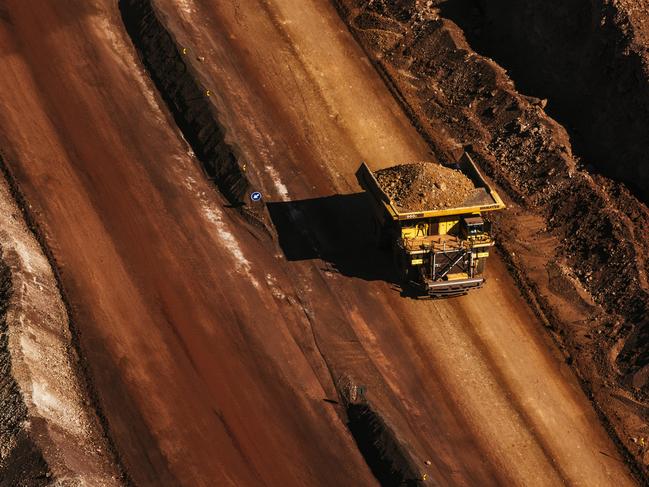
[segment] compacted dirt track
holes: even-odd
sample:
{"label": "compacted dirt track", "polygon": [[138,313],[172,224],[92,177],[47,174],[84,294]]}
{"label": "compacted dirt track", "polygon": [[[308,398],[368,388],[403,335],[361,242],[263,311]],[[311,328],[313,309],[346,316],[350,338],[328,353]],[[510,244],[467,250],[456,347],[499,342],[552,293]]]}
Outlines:
{"label": "compacted dirt track", "polygon": [[[137,485],[281,485],[293,478],[303,485],[372,484],[372,477],[346,428],[323,398],[327,396],[288,331],[284,319],[264,281],[266,273],[251,275],[251,262],[269,269],[273,255],[262,251],[246,231],[239,231],[160,109],[123,29],[115,2],[5,2],[6,19],[1,24],[3,67],[0,123],[5,159],[51,247],[110,430],[128,472]],[[251,243],[245,248],[238,247],[243,235]]]}
{"label": "compacted dirt track", "polygon": [[429,151],[327,2],[285,0],[236,2],[160,0],[157,4],[188,56],[211,85],[207,88],[249,177],[267,198],[273,238],[247,223],[208,183],[138,63],[113,2],[50,2],[6,1],[0,21],[3,70],[0,76],[0,141],[6,165],[53,254],[112,440],[128,473],[137,485],[373,485],[375,480],[345,426],[341,409],[334,383],[349,380],[363,386],[372,408],[386,421],[428,485],[632,485],[633,481],[567,366],[555,355],[498,258],[492,258],[487,288],[453,301],[421,302],[399,296],[387,257],[373,249],[368,205],[359,192],[353,174],[363,159],[375,170],[403,161],[427,159]]}

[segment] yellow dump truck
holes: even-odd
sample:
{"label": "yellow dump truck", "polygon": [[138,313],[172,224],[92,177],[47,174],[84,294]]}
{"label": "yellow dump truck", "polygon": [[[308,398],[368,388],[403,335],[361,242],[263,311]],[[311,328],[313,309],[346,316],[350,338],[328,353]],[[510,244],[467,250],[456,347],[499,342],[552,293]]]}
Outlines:
{"label": "yellow dump truck", "polygon": [[464,153],[455,167],[471,180],[475,188],[467,199],[458,207],[407,212],[403,212],[389,196],[367,165],[363,162],[357,173],[358,181],[372,200],[377,222],[377,237],[381,246],[392,248],[396,265],[402,279],[404,288],[412,290],[420,297],[446,297],[462,295],[472,289],[481,287],[484,283],[485,262],[494,243],[491,233],[491,223],[484,217],[487,212],[504,209],[505,205],[497,193],[487,183],[468,154]]}

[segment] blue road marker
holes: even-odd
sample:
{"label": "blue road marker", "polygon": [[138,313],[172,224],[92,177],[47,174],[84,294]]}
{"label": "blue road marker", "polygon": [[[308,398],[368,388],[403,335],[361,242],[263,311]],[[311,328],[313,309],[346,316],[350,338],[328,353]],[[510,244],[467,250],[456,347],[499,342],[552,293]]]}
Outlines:
{"label": "blue road marker", "polygon": [[262,196],[260,192],[254,191],[256,192],[252,192],[250,196],[251,200],[256,202],[261,200],[262,198]]}

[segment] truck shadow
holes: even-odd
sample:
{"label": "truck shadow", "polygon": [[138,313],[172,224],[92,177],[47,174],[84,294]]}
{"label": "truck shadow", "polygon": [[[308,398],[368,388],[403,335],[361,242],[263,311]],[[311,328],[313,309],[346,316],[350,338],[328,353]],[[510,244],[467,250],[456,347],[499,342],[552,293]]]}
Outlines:
{"label": "truck shadow", "polygon": [[374,216],[370,201],[365,193],[356,193],[285,202],[268,202],[267,207],[278,236],[280,246],[288,262],[318,259],[330,264],[336,271],[345,276],[363,279],[368,281],[381,280],[398,286],[399,280],[392,262],[391,253],[379,250],[376,244]]}

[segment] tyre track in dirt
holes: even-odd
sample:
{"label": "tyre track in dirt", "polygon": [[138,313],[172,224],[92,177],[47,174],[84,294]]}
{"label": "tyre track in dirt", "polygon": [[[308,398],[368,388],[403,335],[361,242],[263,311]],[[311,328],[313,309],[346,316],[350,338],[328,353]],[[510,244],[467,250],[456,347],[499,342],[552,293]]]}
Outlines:
{"label": "tyre track in dirt", "polygon": [[[108,426],[125,466],[136,485],[236,485],[283,484],[290,478],[306,485],[372,484],[373,480],[342,421],[323,400],[328,383],[321,384],[288,329],[301,323],[277,304],[262,276],[250,275],[251,261],[272,270],[274,257],[262,250],[263,236],[253,239],[238,215],[224,207],[224,200],[211,188],[185,144],[179,138],[138,63],[114,3],[68,1],[45,5],[32,2],[8,2],[6,10],[9,21],[0,25],[3,44],[1,143],[7,154],[6,165],[29,203],[28,211],[39,226],[56,261],[79,336]],[[258,309],[266,310],[261,324]]]}
{"label": "tyre track in dirt", "polygon": [[[17,1],[9,2],[11,52],[4,53],[9,70],[0,78],[1,144],[8,149],[8,166],[27,198],[56,260],[112,436],[132,479],[140,485],[286,485],[372,485],[375,481],[344,426],[344,411],[322,399],[338,399],[332,381],[346,375],[367,389],[366,396],[428,479],[423,484],[593,485],[632,484],[623,464],[599,453],[615,451],[569,369],[560,364],[499,260],[493,259],[489,285],[479,293],[448,302],[415,302],[399,297],[385,256],[373,250],[364,197],[356,195],[355,170],[363,158],[376,170],[401,160],[422,160],[429,151],[328,3],[306,2],[298,9],[290,2],[155,2],[210,92],[229,144],[236,146],[249,177],[266,197],[280,245],[249,225],[209,186],[138,65],[122,27],[116,5],[102,2],[85,3],[81,18],[75,0],[40,7]],[[20,79],[21,104],[7,94]]]}
{"label": "tyre track in dirt", "polygon": [[[378,390],[371,403],[392,423],[421,461],[429,451],[436,469],[429,474],[441,483],[474,483],[479,478],[510,483],[550,482],[549,471],[558,483],[581,483],[591,474],[576,466],[584,461],[599,470],[601,453],[583,450],[582,440],[590,436],[593,444],[610,440],[592,430],[589,421],[576,420],[575,438],[561,442],[553,433],[558,418],[573,417],[576,411],[589,411],[590,422],[598,421],[566,366],[560,366],[523,302],[501,266],[496,262],[492,272],[507,284],[447,305],[411,303],[396,296],[382,281],[393,278],[379,271],[387,262],[362,264],[364,259],[385,259],[371,253],[364,205],[349,193],[357,190],[353,175],[361,158],[378,168],[411,155],[412,146],[422,150],[421,139],[412,131],[382,132],[375,129],[387,120],[409,125],[393,100],[385,98],[386,89],[340,25],[331,6],[314,2],[298,11],[284,2],[241,3],[230,8],[207,1],[184,2],[180,21],[174,14],[178,5],[164,1],[158,2],[179,42],[188,48],[188,56],[219,93],[216,104],[260,187],[276,201],[269,205],[276,224],[278,213],[301,213],[303,217],[278,224],[279,238],[295,275],[300,284],[324,281],[344,307],[355,334],[389,386],[387,390]],[[474,327],[490,340],[473,346],[464,334],[459,336],[456,345],[430,356],[413,356],[413,341],[422,341],[435,348],[443,333],[436,326],[453,336],[456,327]],[[463,384],[455,384],[447,379],[457,374],[447,367],[465,353],[474,354],[475,366],[467,362]],[[526,353],[515,352],[497,340],[496,329],[504,338],[508,333],[502,322],[509,322]],[[467,384],[482,376],[493,384],[494,374],[504,376],[505,390],[497,393]],[[548,392],[533,400],[529,395],[537,369],[548,373]],[[457,409],[432,419],[429,412],[439,412],[431,398],[450,397]],[[310,245],[285,237],[292,232],[308,233],[316,244],[310,257],[299,256]],[[492,433],[484,422],[485,403],[501,408]],[[430,442],[426,429],[454,438],[448,446]],[[312,312],[315,333],[332,333],[327,321]],[[460,453],[467,436],[472,434],[480,456]],[[508,298],[494,317],[490,308],[476,313],[487,302],[502,302],[499,293]],[[444,371],[439,383],[432,383],[420,374],[433,368]],[[329,39],[338,39],[322,48],[313,32],[331,32]],[[446,312],[457,306],[470,311],[471,323],[464,323],[459,314]],[[332,362],[341,363],[333,347],[324,346],[323,353]],[[499,356],[501,371],[492,371],[486,355]],[[620,468],[613,459],[596,482],[606,485],[607,468]],[[355,90],[372,93],[358,106]],[[470,397],[482,391],[491,396],[482,403]],[[495,438],[499,434],[513,440],[511,449]],[[390,395],[399,399],[403,407],[392,411]],[[349,145],[333,144],[352,135],[355,142]],[[310,134],[312,122],[302,122],[315,117],[318,134]],[[450,316],[445,326],[439,326],[436,315]],[[519,421],[521,411],[533,424],[532,428]],[[322,257],[312,264],[317,268],[306,271],[309,258]],[[339,59],[361,59],[359,66]],[[317,296],[325,295],[321,288],[309,291]],[[534,369],[522,359],[534,357]],[[362,381],[363,369],[357,367],[356,378]],[[298,107],[309,106],[308,116]],[[526,457],[513,452],[527,449]],[[488,346],[490,355],[478,350]],[[298,277],[302,268],[308,277]],[[610,442],[603,450],[613,451]],[[302,88],[295,94],[295,82]],[[373,137],[366,134],[372,125]],[[520,464],[511,466],[514,457]],[[288,39],[293,46],[282,45]]]}

